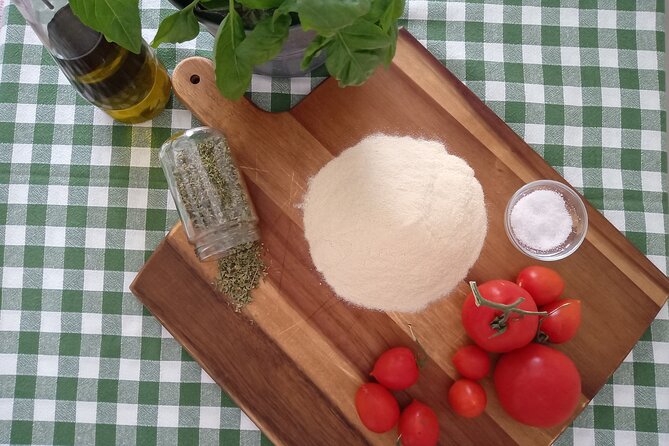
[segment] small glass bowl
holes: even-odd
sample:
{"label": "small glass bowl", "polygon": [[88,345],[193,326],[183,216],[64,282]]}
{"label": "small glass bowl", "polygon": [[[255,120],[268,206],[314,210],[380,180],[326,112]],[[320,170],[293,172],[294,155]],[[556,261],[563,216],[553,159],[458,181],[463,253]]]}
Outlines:
{"label": "small glass bowl", "polygon": [[[505,211],[505,229],[509,239],[515,247],[526,255],[535,259],[545,261],[555,261],[563,259],[575,252],[585,238],[588,226],[588,218],[585,206],[581,198],[570,188],[559,182],[550,180],[539,180],[527,184],[516,191],[509,201]],[[549,190],[559,193],[564,200],[567,209],[572,219],[572,230],[565,242],[551,250],[545,251],[535,249],[522,243],[514,233],[510,220],[512,210],[518,201],[525,196],[537,190]]]}

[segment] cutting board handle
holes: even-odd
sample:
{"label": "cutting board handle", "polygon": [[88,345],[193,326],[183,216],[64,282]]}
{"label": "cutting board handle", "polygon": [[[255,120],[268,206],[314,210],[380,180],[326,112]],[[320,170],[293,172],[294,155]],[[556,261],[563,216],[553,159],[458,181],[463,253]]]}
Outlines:
{"label": "cutting board handle", "polygon": [[[195,104],[200,103],[207,103],[212,105],[216,104],[217,109],[229,109],[233,103],[236,107],[244,106],[254,111],[259,115],[272,115],[273,113],[266,112],[258,107],[245,97],[236,101],[232,101],[222,96],[216,86],[213,62],[207,58],[196,56],[185,59],[178,64],[174,70],[172,77],[173,89],[176,96],[182,103],[186,104],[190,107]],[[198,109],[193,111],[197,118],[202,121],[206,119],[206,114],[202,114],[202,110]]]}
{"label": "cutting board handle", "polygon": [[[234,101],[224,98],[217,89],[212,61],[202,57],[191,57],[178,64],[173,73],[173,87],[175,95],[205,125],[221,130],[225,134],[239,166],[248,181],[253,182],[271,198],[284,205],[284,211],[295,224],[302,226],[301,214],[297,206],[301,201],[309,178],[316,174],[320,168],[332,158],[332,154],[288,112],[271,113],[262,110],[246,98]],[[285,196],[290,197],[287,203]]]}

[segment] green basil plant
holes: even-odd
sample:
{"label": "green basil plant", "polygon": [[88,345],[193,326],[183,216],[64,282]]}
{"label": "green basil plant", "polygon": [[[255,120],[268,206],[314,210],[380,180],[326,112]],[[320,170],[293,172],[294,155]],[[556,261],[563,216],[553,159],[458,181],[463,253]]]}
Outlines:
{"label": "green basil plant", "polygon": [[[226,13],[215,38],[214,59],[217,86],[224,96],[231,99],[239,99],[248,88],[254,66],[265,63],[278,55],[288,36],[289,28],[296,20],[305,31],[313,30],[317,34],[306,50],[301,66],[305,70],[317,55],[324,51],[326,55],[326,68],[339,82],[340,86],[361,85],[381,63],[390,64],[396,49],[398,19],[404,11],[404,0],[193,0],[190,4],[162,21],[152,44],[155,48],[163,42],[175,43],[193,40],[199,32],[199,25],[194,10],[198,8]],[[84,24],[100,32],[109,40],[137,53],[141,46],[141,30],[139,0],[70,0],[71,8]],[[245,31],[246,17],[253,17],[251,30]]]}

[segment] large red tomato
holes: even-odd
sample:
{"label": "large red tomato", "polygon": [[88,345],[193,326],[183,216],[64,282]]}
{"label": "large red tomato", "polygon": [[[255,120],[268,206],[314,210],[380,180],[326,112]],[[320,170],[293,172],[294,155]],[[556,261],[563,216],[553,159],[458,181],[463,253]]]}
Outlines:
{"label": "large red tomato", "polygon": [[525,346],[533,340],[537,332],[538,324],[538,316],[533,314],[521,314],[511,311],[505,320],[504,311],[487,305],[510,306],[521,298],[525,299],[516,308],[522,312],[536,312],[537,308],[532,297],[528,292],[512,282],[504,280],[492,280],[478,286],[479,293],[491,304],[484,303],[477,307],[473,293],[469,294],[465,300],[462,311],[462,320],[464,328],[471,339],[483,349],[489,352],[507,352]]}
{"label": "large red tomato", "polygon": [[581,382],[579,373],[571,359],[563,353],[543,345],[534,343],[522,348],[501,356],[494,371],[494,384],[500,403],[507,413],[519,422],[532,426],[548,428],[567,421],[578,406],[581,393]]}

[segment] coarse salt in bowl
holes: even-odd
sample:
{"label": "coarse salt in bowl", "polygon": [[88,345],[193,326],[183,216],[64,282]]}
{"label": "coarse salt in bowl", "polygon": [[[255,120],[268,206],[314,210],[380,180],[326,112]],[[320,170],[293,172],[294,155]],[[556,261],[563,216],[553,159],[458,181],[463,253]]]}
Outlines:
{"label": "coarse salt in bowl", "polygon": [[539,180],[527,184],[519,189],[508,202],[505,213],[505,227],[507,235],[514,246],[522,252],[532,258],[544,261],[554,261],[563,259],[575,252],[584,240],[588,225],[588,218],[585,206],[580,196],[567,186],[559,182],[550,180]]}

